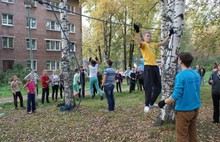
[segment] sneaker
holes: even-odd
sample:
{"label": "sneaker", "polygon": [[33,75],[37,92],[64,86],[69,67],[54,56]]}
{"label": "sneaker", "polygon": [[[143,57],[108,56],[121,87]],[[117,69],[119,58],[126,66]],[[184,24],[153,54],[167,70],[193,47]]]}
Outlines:
{"label": "sneaker", "polygon": [[152,107],[150,108],[154,107],[158,107],[158,104],[156,103],[152,104],[154,105],[149,104],[149,107]]}
{"label": "sneaker", "polygon": [[26,113],[31,114],[33,112],[28,112]]}
{"label": "sneaker", "polygon": [[215,124],[220,122],[218,121],[210,121]]}
{"label": "sneaker", "polygon": [[101,96],[101,100],[105,99],[103,98],[105,97]]}
{"label": "sneaker", "polygon": [[105,112],[109,113],[110,112],[114,112],[114,110],[105,110]]}
{"label": "sneaker", "polygon": [[16,106],[15,110],[19,110]]}
{"label": "sneaker", "polygon": [[149,112],[149,106],[145,106],[144,108],[144,112],[147,113]]}
{"label": "sneaker", "polygon": [[25,108],[27,107],[23,106],[20,108],[27,109]]}

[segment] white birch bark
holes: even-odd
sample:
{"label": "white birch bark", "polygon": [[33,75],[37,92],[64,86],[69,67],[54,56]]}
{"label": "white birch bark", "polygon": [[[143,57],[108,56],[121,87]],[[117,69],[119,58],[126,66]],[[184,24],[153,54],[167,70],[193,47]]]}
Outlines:
{"label": "white birch bark", "polygon": [[[174,81],[178,70],[177,65],[177,61],[180,45],[180,40],[182,32],[184,20],[185,2],[185,0],[176,0],[174,1],[168,0],[167,6],[168,8],[168,12],[167,10],[166,14],[163,13],[166,5],[165,1],[161,1],[162,16],[166,16],[162,18],[162,29],[167,28],[167,31],[163,30],[161,36],[163,40],[165,38],[164,34],[169,32],[167,32],[171,27],[175,29],[173,30],[178,32],[173,35],[172,34],[170,41],[169,46],[167,46],[163,47],[161,52],[162,54],[161,66],[162,66],[161,72],[162,80],[162,100],[169,97],[171,94],[174,88]],[[163,110],[162,108],[161,110],[158,118],[157,123],[162,124],[164,121],[169,122],[173,122],[174,120],[174,104],[170,105],[166,105]],[[164,24],[164,19],[166,19],[166,24]]]}
{"label": "white birch bark", "polygon": [[[70,50],[68,44],[68,42],[65,37],[63,32],[61,30],[61,41],[62,53],[61,62],[62,70],[64,77],[64,91],[65,105],[72,106],[74,105],[73,98],[72,84],[72,80],[70,66]],[[65,33],[67,37],[68,39],[69,37],[69,36],[67,28],[68,23],[67,20],[67,12],[65,10],[61,10],[60,16],[61,24]],[[60,8],[66,9],[67,4],[67,0],[62,0],[60,3]]]}

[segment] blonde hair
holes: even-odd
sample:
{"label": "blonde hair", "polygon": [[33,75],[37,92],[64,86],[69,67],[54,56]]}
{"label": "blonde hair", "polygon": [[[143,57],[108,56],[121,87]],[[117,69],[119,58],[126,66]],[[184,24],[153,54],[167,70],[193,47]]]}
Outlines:
{"label": "blonde hair", "polygon": [[17,77],[18,76],[14,75],[13,74],[12,79],[17,78]]}
{"label": "blonde hair", "polygon": [[146,30],[143,35],[150,34],[148,35],[152,35],[152,33],[150,31]]}

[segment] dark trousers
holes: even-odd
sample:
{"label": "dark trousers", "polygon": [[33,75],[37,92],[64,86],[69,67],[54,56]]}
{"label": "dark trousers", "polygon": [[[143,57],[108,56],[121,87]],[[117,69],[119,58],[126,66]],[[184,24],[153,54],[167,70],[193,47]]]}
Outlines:
{"label": "dark trousers", "polygon": [[56,93],[55,96],[55,100],[57,100],[58,92],[59,85],[54,85],[52,88],[52,100],[54,100],[54,93]]}
{"label": "dark trousers", "polygon": [[215,122],[219,122],[219,117],[220,111],[219,113],[220,110],[219,109],[220,95],[220,94],[216,95],[217,94],[212,94],[213,106],[213,121]]}
{"label": "dark trousers", "polygon": [[20,107],[23,107],[23,99],[22,95],[20,91],[16,92],[14,95],[13,93],[14,103],[15,108],[17,108],[17,99],[19,96],[20,103]]}
{"label": "dark trousers", "polygon": [[27,112],[31,112],[31,109],[33,113],[36,109],[35,100],[35,94],[29,94],[28,92],[28,94],[27,98],[28,96],[27,101]]}
{"label": "dark trousers", "polygon": [[85,83],[82,83],[81,86],[81,94],[84,99],[85,97]]}
{"label": "dark trousers", "polygon": [[46,100],[48,104],[49,102],[49,88],[42,88],[42,104],[44,104],[44,103],[45,93],[46,95]]}
{"label": "dark trousers", "polygon": [[129,93],[130,93],[135,90],[135,86],[136,82],[134,80],[130,80],[130,86]]}
{"label": "dark trousers", "polygon": [[110,85],[104,85],[104,91],[107,99],[108,105],[108,110],[110,111],[114,111],[115,107],[115,101],[113,91],[114,93],[114,85],[112,84],[108,84]]}
{"label": "dark trousers", "polygon": [[59,86],[60,91],[60,95],[61,99],[63,98],[62,91],[63,93],[64,87],[62,84]]}
{"label": "dark trousers", "polygon": [[120,92],[118,91],[122,92],[121,89],[121,82],[119,81],[120,82],[116,82],[117,93],[118,92]]}
{"label": "dark trousers", "polygon": [[144,88],[144,83],[143,79],[140,79],[138,80],[139,84],[138,83],[140,91],[142,91]]}
{"label": "dark trousers", "polygon": [[144,68],[144,80],[147,80],[145,81],[144,81],[145,97],[145,106],[149,106],[149,104],[153,105],[157,99],[157,98],[160,94],[162,86],[161,83],[161,77],[160,75],[158,66],[153,66],[145,65]]}
{"label": "dark trousers", "polygon": [[36,84],[36,90],[38,96],[38,84]]}

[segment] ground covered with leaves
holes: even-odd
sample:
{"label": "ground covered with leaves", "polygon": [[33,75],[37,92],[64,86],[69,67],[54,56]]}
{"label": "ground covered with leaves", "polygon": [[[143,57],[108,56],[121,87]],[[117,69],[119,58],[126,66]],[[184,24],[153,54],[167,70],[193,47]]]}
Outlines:
{"label": "ground covered with leaves", "polygon": [[[61,112],[57,106],[58,102],[52,102],[43,106],[39,105],[37,108],[37,112],[32,114],[27,114],[25,109],[14,110],[13,104],[3,104],[4,108],[0,109],[0,114],[5,114],[0,116],[0,141],[3,142],[25,141],[32,142],[41,141],[50,142],[65,142],[70,141],[74,142],[78,141],[87,142],[128,142],[126,141],[135,142],[175,142],[175,124],[164,124],[161,126],[154,126],[159,112],[160,108],[152,108],[148,114],[143,114],[144,102],[144,92],[135,92],[131,94],[127,92],[115,94],[116,104],[116,112],[106,112],[107,106],[107,102],[105,98],[102,102],[98,95],[93,100],[88,97],[82,101],[78,111],[72,110],[74,111]],[[219,133],[220,135],[220,124],[213,124],[210,122],[212,119],[212,103],[210,95],[210,87],[202,87],[202,102],[203,102],[198,119],[197,126],[199,141],[202,142],[220,142]]]}

